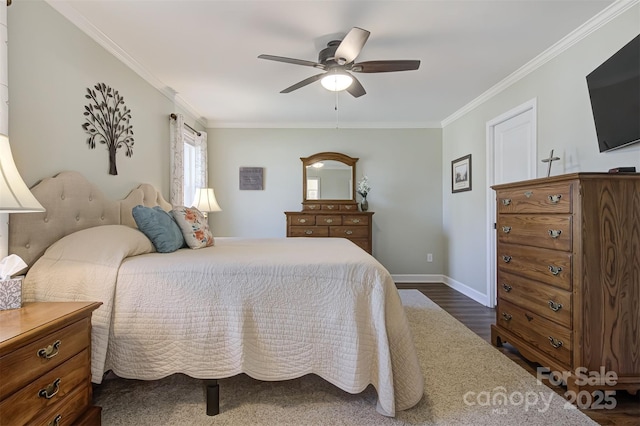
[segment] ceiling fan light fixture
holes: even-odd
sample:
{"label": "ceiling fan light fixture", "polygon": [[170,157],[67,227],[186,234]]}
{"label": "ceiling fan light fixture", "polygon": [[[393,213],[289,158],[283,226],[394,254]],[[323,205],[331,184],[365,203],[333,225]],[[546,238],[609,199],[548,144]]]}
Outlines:
{"label": "ceiling fan light fixture", "polygon": [[321,79],[321,83],[324,88],[330,91],[342,91],[348,88],[353,82],[353,78],[349,75],[345,73],[335,72],[328,73]]}

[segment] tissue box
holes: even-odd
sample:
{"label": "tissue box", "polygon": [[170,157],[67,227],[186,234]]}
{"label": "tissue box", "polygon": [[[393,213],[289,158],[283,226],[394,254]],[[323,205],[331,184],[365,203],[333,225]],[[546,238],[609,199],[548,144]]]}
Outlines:
{"label": "tissue box", "polygon": [[4,280],[0,280],[0,310],[14,309],[22,307],[22,284],[23,276],[13,278]]}

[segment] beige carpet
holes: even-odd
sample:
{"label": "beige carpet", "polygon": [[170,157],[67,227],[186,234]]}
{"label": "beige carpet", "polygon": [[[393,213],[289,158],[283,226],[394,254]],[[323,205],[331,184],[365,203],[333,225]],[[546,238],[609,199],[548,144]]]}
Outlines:
{"label": "beige carpet", "polygon": [[[220,381],[221,415],[206,417],[204,388],[201,381],[178,374],[158,381],[145,382],[117,378],[106,380],[94,390],[95,403],[103,408],[102,415],[103,425],[401,425],[596,425],[579,410],[566,407],[565,401],[495,349],[416,290],[399,290],[411,325],[425,378],[425,395],[419,404],[410,410],[399,412],[395,418],[382,417],[375,411],[376,392],[370,385],[362,394],[350,395],[314,376],[281,382],[261,382],[242,375]],[[506,405],[492,404],[493,396],[501,392],[507,393]]]}

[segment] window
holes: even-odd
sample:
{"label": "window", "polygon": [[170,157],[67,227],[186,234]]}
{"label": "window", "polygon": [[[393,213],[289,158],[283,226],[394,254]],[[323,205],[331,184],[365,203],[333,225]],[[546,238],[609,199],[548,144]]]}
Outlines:
{"label": "window", "polygon": [[307,180],[307,194],[306,199],[309,200],[318,200],[319,198],[320,186],[320,178],[318,177],[309,177]]}
{"label": "window", "polygon": [[192,206],[196,188],[207,187],[208,178],[207,173],[207,133],[196,131],[184,123],[184,117],[180,114],[172,114],[170,123],[171,139],[171,192],[170,203],[175,206]]}

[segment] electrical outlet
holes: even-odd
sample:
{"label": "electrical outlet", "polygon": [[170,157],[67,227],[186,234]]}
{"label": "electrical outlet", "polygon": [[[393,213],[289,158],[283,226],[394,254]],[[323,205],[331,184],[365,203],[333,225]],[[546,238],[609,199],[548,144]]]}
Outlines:
{"label": "electrical outlet", "polygon": [[433,257],[432,253],[428,253],[427,256],[427,262],[433,262]]}

